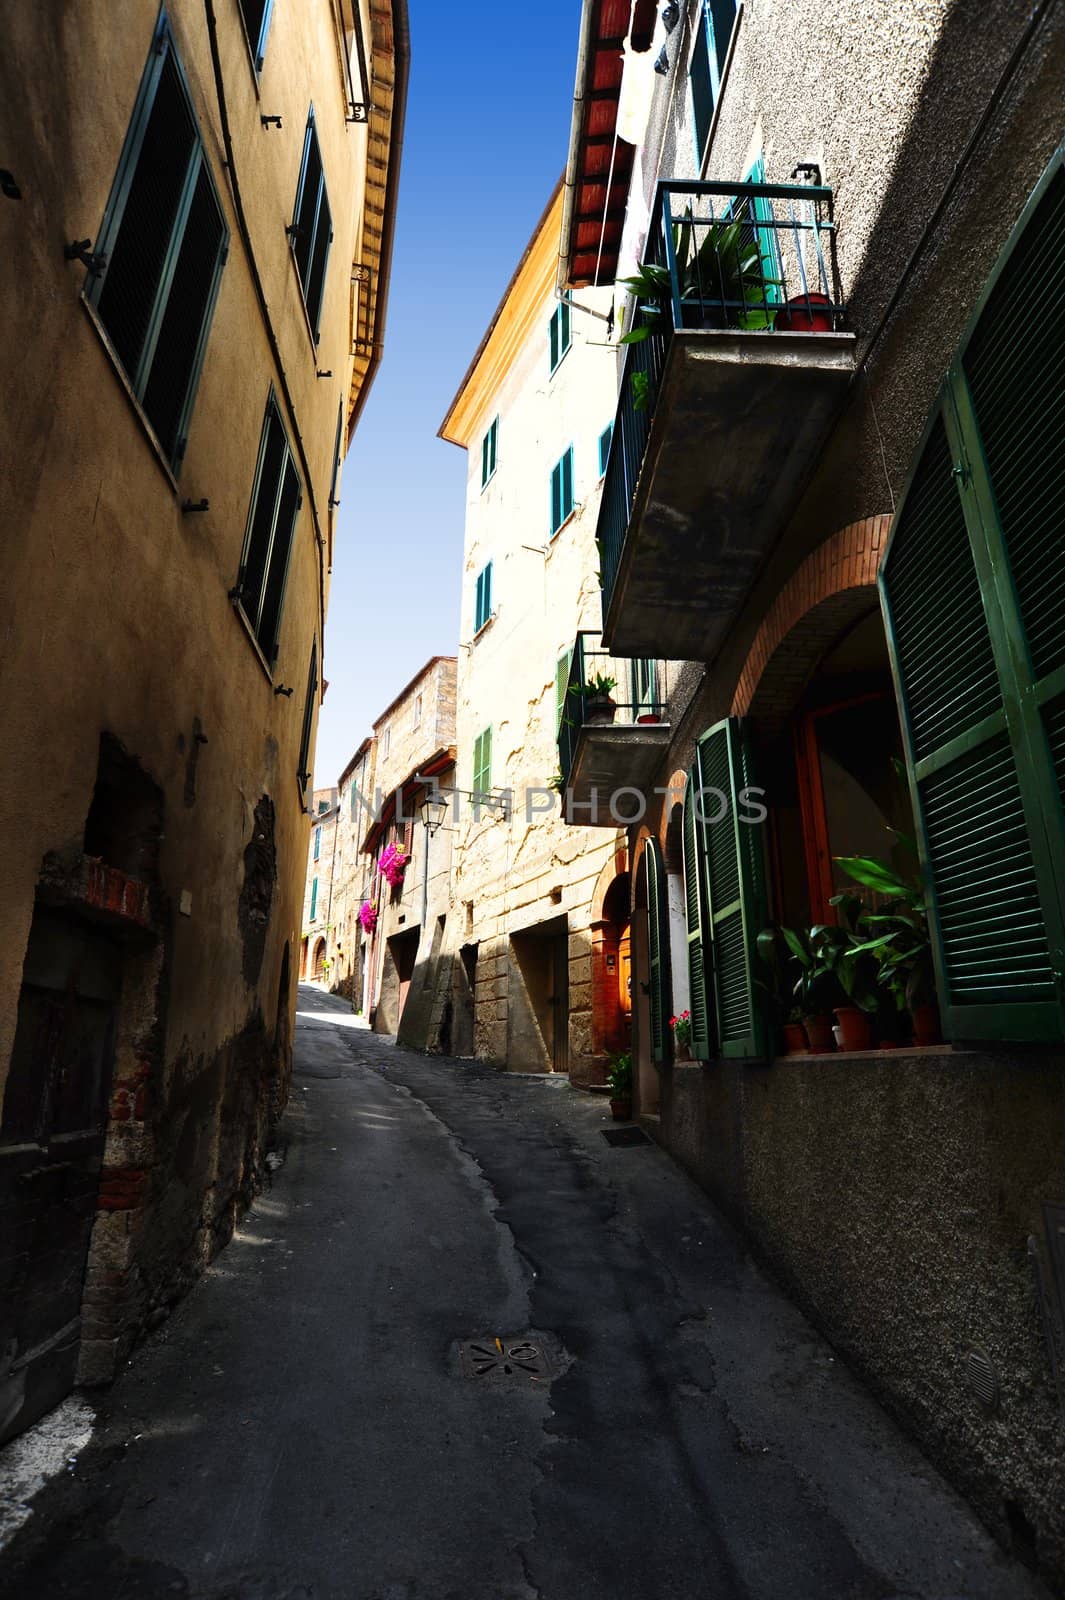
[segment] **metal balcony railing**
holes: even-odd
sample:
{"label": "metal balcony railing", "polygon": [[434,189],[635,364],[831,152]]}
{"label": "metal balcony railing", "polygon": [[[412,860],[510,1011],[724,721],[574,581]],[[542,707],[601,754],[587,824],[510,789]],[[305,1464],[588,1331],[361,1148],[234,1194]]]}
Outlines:
{"label": "metal balcony railing", "polygon": [[660,697],[660,667],[656,661],[615,658],[602,648],[600,633],[584,629],[576,635],[558,734],[559,768],[564,786],[568,786],[575,762],[578,742],[587,723],[588,704],[595,697],[589,690],[589,680],[595,678],[614,678],[615,686],[608,692],[616,707],[614,725],[634,725],[642,718],[661,721],[664,705]]}
{"label": "metal balcony railing", "polygon": [[820,333],[840,328],[844,312],[837,269],[831,188],[823,185],[670,181],[658,185],[643,262],[633,288],[632,324],[623,340],[627,347],[597,526],[604,616],[609,610],[670,343],[676,330],[721,330],[759,334],[777,331]]}

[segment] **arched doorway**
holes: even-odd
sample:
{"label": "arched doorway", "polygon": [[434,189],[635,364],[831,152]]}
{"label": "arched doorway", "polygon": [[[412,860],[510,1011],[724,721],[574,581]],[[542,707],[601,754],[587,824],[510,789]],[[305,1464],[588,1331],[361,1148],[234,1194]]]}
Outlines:
{"label": "arched doorway", "polygon": [[632,959],[630,917],[630,878],[627,871],[621,871],[612,879],[603,898],[601,917],[594,926],[592,958],[593,1022],[597,1053],[609,1054],[629,1050],[631,1041],[631,1018],[633,999]]}
{"label": "arched doorway", "polygon": [[326,960],[326,938],[320,937],[314,946],[313,963],[313,979],[317,982],[324,981],[326,970],[325,964]]}

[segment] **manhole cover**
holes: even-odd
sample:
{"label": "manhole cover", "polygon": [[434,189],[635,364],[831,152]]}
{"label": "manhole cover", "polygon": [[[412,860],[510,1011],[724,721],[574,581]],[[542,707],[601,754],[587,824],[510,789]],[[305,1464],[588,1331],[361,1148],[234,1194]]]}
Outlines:
{"label": "manhole cover", "polygon": [[966,1364],[968,1381],[980,1404],[988,1411],[994,1410],[997,1405],[999,1396],[999,1385],[996,1371],[990,1359],[984,1351],[977,1347],[969,1351]]}
{"label": "manhole cover", "polygon": [[618,1128],[606,1128],[600,1130],[605,1140],[612,1146],[631,1146],[648,1144],[652,1142],[641,1128],[637,1126],[629,1126]]}
{"label": "manhole cover", "polygon": [[549,1383],[561,1371],[564,1364],[559,1352],[551,1349],[543,1339],[533,1339],[526,1336],[511,1337],[488,1336],[459,1342],[459,1351],[463,1377],[496,1383],[500,1382],[530,1384]]}

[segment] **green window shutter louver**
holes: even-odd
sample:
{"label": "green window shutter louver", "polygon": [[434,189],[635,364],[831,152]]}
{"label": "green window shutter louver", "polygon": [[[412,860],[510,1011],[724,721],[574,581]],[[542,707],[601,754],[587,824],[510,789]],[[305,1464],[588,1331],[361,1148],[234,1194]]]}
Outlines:
{"label": "green window shutter louver", "polygon": [[492,730],[489,726],[483,736],[482,759],[482,771],[481,792],[487,794],[491,791],[492,736]]}
{"label": "green window shutter louver", "polygon": [[316,876],[312,881],[312,888],[310,905],[309,920],[311,921],[315,920],[316,914],[318,891],[318,880]]}
{"label": "green window shutter louver", "polygon": [[951,1039],[1056,1040],[1065,1034],[1065,824],[1061,805],[1065,766],[1065,570],[1061,557],[1061,528],[1065,505],[1065,349],[1044,318],[1032,317],[1031,305],[1058,303],[1065,294],[1065,170],[1060,149],[1007,246],[939,399],[892,529],[879,580],[897,690],[922,866],[929,892],[933,947],[945,1032]]}
{"label": "green window shutter louver", "polygon": [[687,947],[692,1034],[691,1047],[693,1056],[700,1060],[711,1060],[713,1044],[711,1037],[711,1011],[707,970],[707,953],[704,942],[705,864],[694,802],[695,793],[701,788],[698,757],[689,774],[684,796],[682,830],[687,936]]}
{"label": "green window shutter louver", "polygon": [[765,1058],[769,1050],[764,1011],[756,987],[756,939],[766,920],[762,826],[742,820],[750,814],[740,797],[753,783],[746,727],[741,719],[729,718],[707,731],[698,742],[698,764],[704,793],[702,823],[696,813],[695,823],[705,856],[704,947],[712,950],[712,990],[718,1050],[724,1057]]}
{"label": "green window shutter louver", "polygon": [[610,422],[599,436],[598,445],[598,465],[600,479],[605,475],[607,468],[614,427],[614,423]]}
{"label": "green window shutter louver", "polygon": [[572,446],[567,449],[562,461],[563,522],[568,517],[574,508],[573,462],[574,464],[573,450]]}
{"label": "green window shutter louver", "polygon": [[572,652],[567,650],[558,659],[556,666],[555,684],[556,696],[556,737],[560,730],[565,713]]}
{"label": "green window shutter louver", "polygon": [[552,537],[559,531],[563,518],[561,509],[562,501],[562,471],[561,462],[554,467],[551,477],[551,531]]}
{"label": "green window shutter louver", "polygon": [[648,842],[645,852],[647,880],[649,969],[649,1008],[652,1057],[659,1062],[666,1058],[667,1019],[671,1003],[667,888],[660,848],[654,839]]}

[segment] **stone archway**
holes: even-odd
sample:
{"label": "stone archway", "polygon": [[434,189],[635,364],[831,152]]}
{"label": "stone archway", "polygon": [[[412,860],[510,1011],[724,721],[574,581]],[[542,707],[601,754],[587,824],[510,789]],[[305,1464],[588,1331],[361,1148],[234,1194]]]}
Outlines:
{"label": "stone archway", "polygon": [[312,976],[315,981],[323,981],[325,976],[326,942],[325,937],[320,937],[314,947],[312,971]]}

